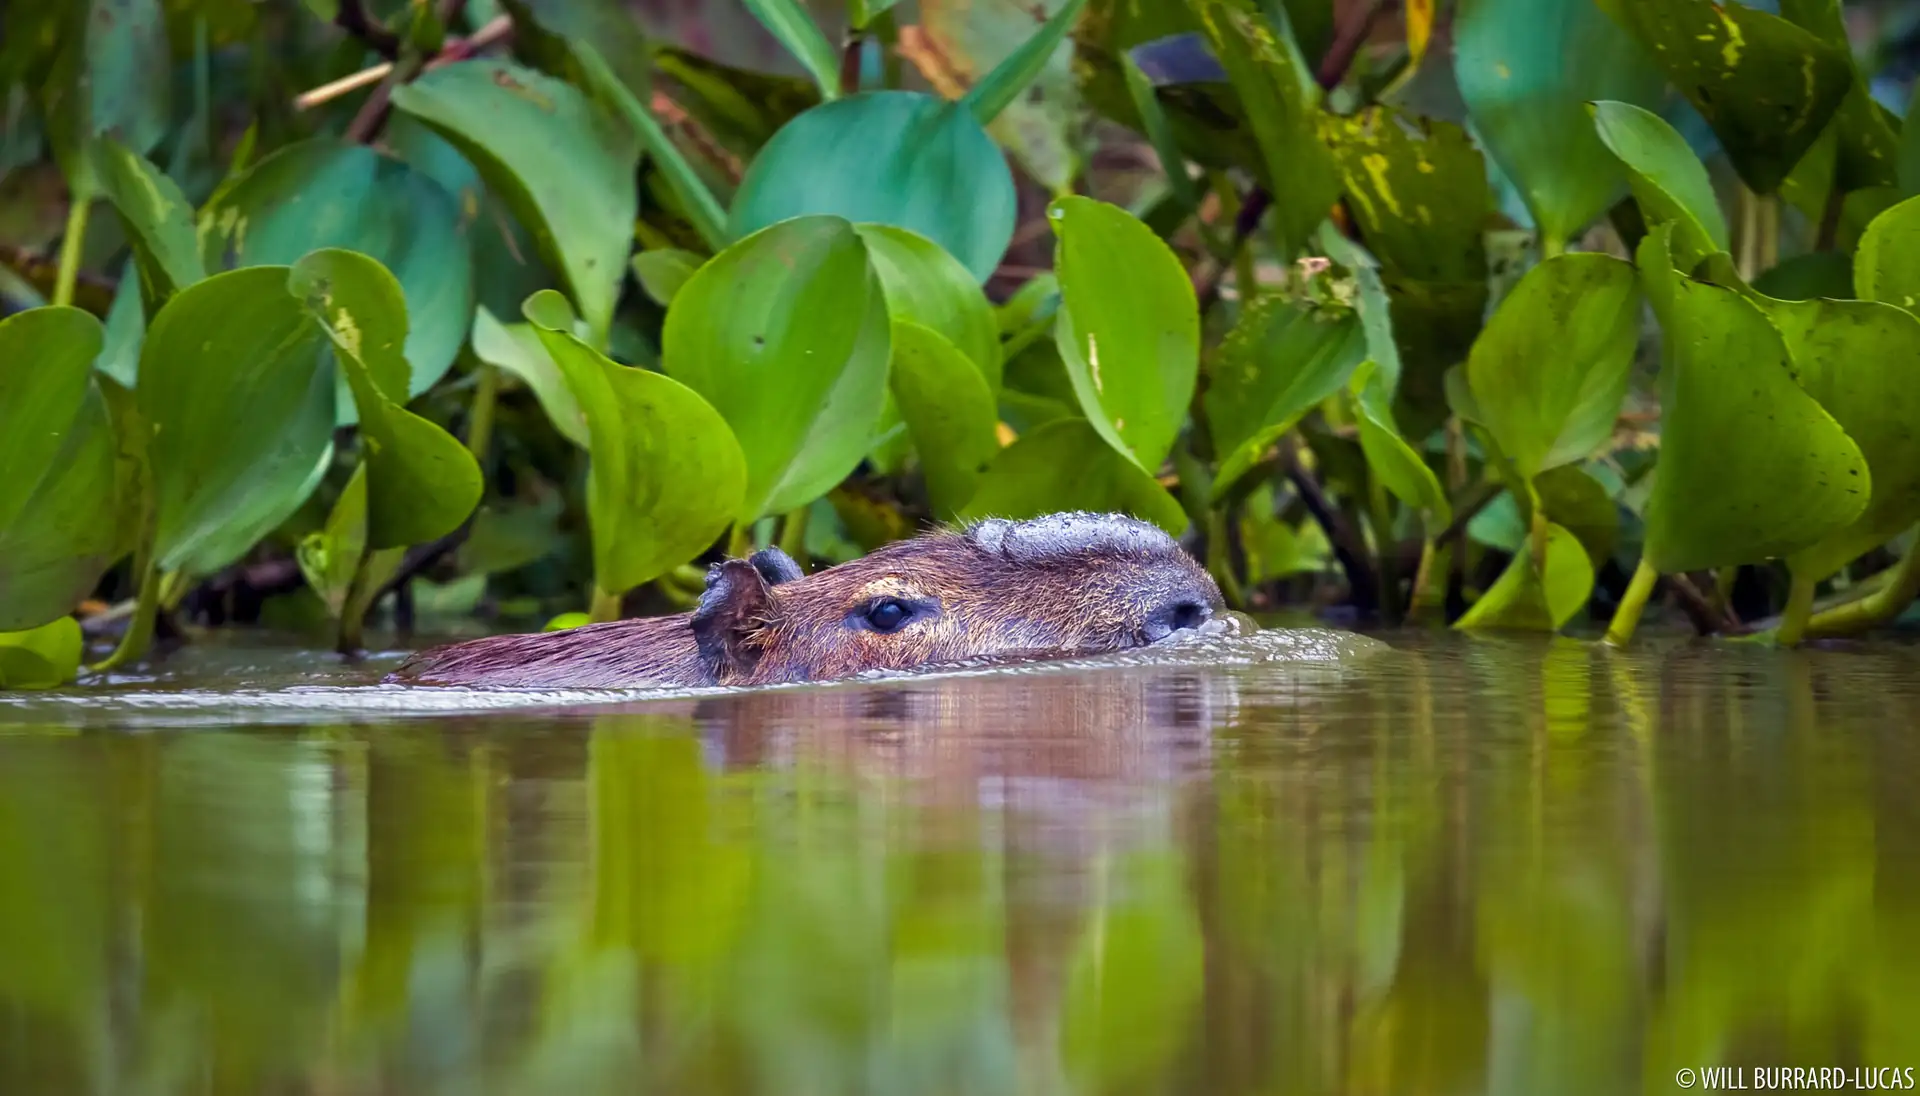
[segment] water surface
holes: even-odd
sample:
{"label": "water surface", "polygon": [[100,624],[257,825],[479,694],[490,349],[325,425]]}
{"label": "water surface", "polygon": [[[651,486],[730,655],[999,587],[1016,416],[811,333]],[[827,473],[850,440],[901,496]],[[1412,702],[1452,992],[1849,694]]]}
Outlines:
{"label": "water surface", "polygon": [[0,1093],[596,1094],[601,1093],[1672,1093],[1682,1065],[1920,1067],[1920,651],[1897,645],[1803,652],[1666,643],[1623,654],[1575,642],[1391,635],[1387,652],[1298,643],[1235,659],[1195,657],[660,699],[396,689],[305,652],[196,650],[104,689],[0,702]]}

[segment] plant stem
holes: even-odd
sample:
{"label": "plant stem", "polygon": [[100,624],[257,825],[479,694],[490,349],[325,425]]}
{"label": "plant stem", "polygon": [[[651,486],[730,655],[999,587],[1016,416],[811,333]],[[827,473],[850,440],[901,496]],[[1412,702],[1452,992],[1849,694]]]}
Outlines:
{"label": "plant stem", "polygon": [[74,298],[91,205],[91,195],[76,190],[72,197],[61,245],[52,304],[60,306],[70,306]]}
{"label": "plant stem", "polygon": [[1605,637],[1605,642],[1613,646],[1624,646],[1631,641],[1648,598],[1660,575],[1644,558],[1639,564],[1619,605]]}
{"label": "plant stem", "polygon": [[602,589],[596,584],[593,589],[589,612],[591,623],[604,623],[619,620],[622,615],[622,595],[608,592]]}
{"label": "plant stem", "polygon": [[1561,255],[1565,252],[1566,244],[1564,240],[1554,235],[1542,234],[1538,238],[1538,244],[1540,255],[1542,261]]}
{"label": "plant stem", "polygon": [[1233,570],[1229,539],[1231,523],[1225,505],[1209,511],[1207,525],[1207,568],[1218,584],[1228,608],[1243,611],[1247,605],[1244,590]]}
{"label": "plant stem", "polygon": [[739,521],[731,527],[725,553],[727,558],[743,558],[751,553],[753,545],[751,522]]}
{"label": "plant stem", "polygon": [[1775,635],[1776,642],[1783,646],[1797,646],[1804,637],[1814,597],[1816,581],[1813,577],[1796,572],[1792,575],[1788,601]]}
{"label": "plant stem", "polygon": [[796,561],[802,561],[805,556],[805,538],[811,510],[810,506],[802,506],[787,513],[782,519],[777,543],[780,549]]}
{"label": "plant stem", "polygon": [[363,649],[364,622],[369,608],[378,595],[377,585],[369,582],[369,564],[372,552],[363,552],[348,587],[348,594],[343,604],[336,639],[336,652],[351,657]]}
{"label": "plant stem", "polygon": [[90,668],[95,673],[111,671],[144,656],[150,645],[159,604],[162,578],[156,566],[149,561],[142,572],[134,613],[120,642],[106,659]]}
{"label": "plant stem", "polygon": [[1374,533],[1375,556],[1380,577],[1380,609],[1389,623],[1396,623],[1404,619],[1405,611],[1399,600],[1397,553],[1387,549],[1393,543],[1391,506],[1384,485],[1378,476],[1369,475],[1367,516]]}
{"label": "plant stem", "polygon": [[1743,183],[1739,185],[1737,203],[1741,226],[1736,265],[1740,278],[1750,284],[1758,274],[1760,199]]}
{"label": "plant stem", "polygon": [[467,447],[476,461],[484,463],[494,423],[499,383],[498,370],[493,365],[482,362],[479,366],[476,386],[469,416]]}
{"label": "plant stem", "polygon": [[1445,567],[1449,553],[1440,548],[1438,539],[1430,536],[1423,540],[1420,558],[1409,595],[1406,618],[1409,623],[1417,623],[1429,615],[1427,610],[1439,606],[1444,596],[1436,598],[1430,593],[1436,570]]}
{"label": "plant stem", "polygon": [[1755,198],[1758,229],[1756,277],[1775,266],[1778,261],[1780,221],[1780,204],[1777,195],[1760,195]]}
{"label": "plant stem", "polygon": [[1814,637],[1851,635],[1888,623],[1898,617],[1920,594],[1920,536],[1916,538],[1906,553],[1890,572],[1880,588],[1867,597],[1840,605],[1811,616],[1806,625],[1806,635]]}

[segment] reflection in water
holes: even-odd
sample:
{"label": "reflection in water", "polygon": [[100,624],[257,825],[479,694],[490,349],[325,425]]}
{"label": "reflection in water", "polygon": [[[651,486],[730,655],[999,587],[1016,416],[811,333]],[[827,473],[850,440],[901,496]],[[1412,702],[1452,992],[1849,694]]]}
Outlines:
{"label": "reflection in water", "polygon": [[177,719],[78,732],[43,722],[0,724],[0,1092],[11,1093],[1272,1093],[1670,1093],[1679,1066],[1920,1066],[1920,676],[1909,648],[1796,653],[1685,647],[1624,655],[1571,642],[1422,639],[1352,664],[1128,666],[1076,673],[980,675],[538,712],[185,731]]}

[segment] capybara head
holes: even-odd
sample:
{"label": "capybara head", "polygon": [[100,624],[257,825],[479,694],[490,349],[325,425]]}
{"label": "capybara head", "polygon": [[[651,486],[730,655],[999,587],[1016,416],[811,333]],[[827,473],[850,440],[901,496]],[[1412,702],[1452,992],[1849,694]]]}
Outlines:
{"label": "capybara head", "polygon": [[1056,658],[1144,646],[1207,623],[1223,603],[1212,578],[1156,526],[1114,514],[1062,513],[1024,521],[990,520],[885,546],[867,556],[806,577],[786,554],[771,549],[713,566],[698,608],[688,616],[619,622],[536,636],[505,636],[424,652],[403,665],[396,679],[436,683],[537,686],[744,685],[833,680],[872,670],[896,670],[979,659]]}

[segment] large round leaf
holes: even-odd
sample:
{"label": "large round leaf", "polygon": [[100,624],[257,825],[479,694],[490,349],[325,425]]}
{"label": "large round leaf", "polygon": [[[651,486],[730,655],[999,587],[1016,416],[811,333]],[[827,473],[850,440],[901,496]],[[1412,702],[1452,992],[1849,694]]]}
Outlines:
{"label": "large round leaf", "polygon": [[1183,534],[1190,522],[1179,504],[1156,480],[1106,443],[1091,424],[1080,418],[1062,418],[1042,424],[1002,451],[987,469],[963,515],[969,518],[1001,517],[1028,518],[1065,510],[1086,510],[1127,513],[1158,525],[1173,535]]}
{"label": "large round leaf", "polygon": [[[372,256],[395,273],[404,291],[412,323],[404,354],[413,367],[407,394],[421,395],[445,374],[465,341],[473,310],[471,252],[454,198],[430,177],[366,147],[318,138],[291,145],[261,160],[222,197],[202,212],[203,248],[209,267],[290,265],[317,248],[345,248]],[[341,376],[337,419],[342,426],[355,421],[355,404]]]}
{"label": "large round leaf", "polygon": [[148,314],[157,310],[173,292],[206,276],[195,231],[193,211],[177,185],[142,156],[109,137],[101,137],[94,148],[96,175],[103,193],[114,206],[131,244],[142,290],[141,302]]}
{"label": "large round leaf", "polygon": [[972,363],[942,334],[912,321],[896,319],[893,324],[890,387],[919,457],[928,495],[936,516],[954,515],[972,496],[982,471],[1000,450],[996,429],[998,417],[993,394]]}
{"label": "large round leaf", "polygon": [[153,430],[149,450],[154,508],[156,563],[162,571],[187,570],[203,573],[226,564],[299,506],[314,485],[334,427],[334,379],[323,330],[286,289],[289,268],[265,265],[216,274],[179,292],[154,319],[142,351],[136,396],[140,413]]}
{"label": "large round leaf", "polygon": [[441,427],[405,409],[407,365],[402,348],[408,332],[408,316],[400,284],[376,259],[351,251],[324,248],[305,257],[293,267],[286,289],[304,304],[329,335],[359,411],[363,463],[366,467],[366,546],[375,551],[431,541],[457,529],[475,509],[483,490],[483,477],[471,452]]}
{"label": "large round leaf", "polygon": [[1546,470],[1584,458],[1608,440],[1626,391],[1638,333],[1640,298],[1632,265],[1609,256],[1586,253],[1555,256],[1529,271],[1503,301],[1474,345],[1466,368],[1480,422],[1489,430],[1520,476],[1529,480]]}
{"label": "large round leaf", "polygon": [[1629,103],[1606,101],[1593,104],[1593,123],[1602,142],[1626,166],[1632,191],[1648,224],[1674,222],[1676,235],[1675,256],[1682,269],[1690,269],[1704,255],[1729,249],[1729,233],[1708,172],[1685,140],[1670,124],[1655,114]]}
{"label": "large round leaf", "polygon": [[1454,71],[1476,133],[1500,167],[1519,189],[1543,239],[1564,243],[1607,209],[1627,182],[1615,161],[1594,135],[1584,105],[1599,98],[1651,104],[1657,102],[1664,81],[1635,42],[1589,0],[1461,0],[1453,22],[1456,37]]}
{"label": "large round leaf", "polygon": [[1222,460],[1212,488],[1215,500],[1224,498],[1273,443],[1319,403],[1340,390],[1366,355],[1365,335],[1354,313],[1312,307],[1284,297],[1268,296],[1246,306],[1209,367],[1209,383],[1204,402],[1215,448]]}
{"label": "large round leaf", "polygon": [[1855,257],[1854,281],[1856,290],[1862,298],[1892,304],[1920,315],[1920,197],[1905,200],[1882,212],[1869,223],[1861,238]]}
{"label": "large round leaf", "polygon": [[91,364],[104,339],[99,321],[76,308],[50,307],[30,310],[0,321],[0,467],[7,473],[0,477],[0,632],[34,628],[69,612],[91,589],[118,553],[119,539],[113,518],[116,499],[116,443],[103,400],[91,381]]}
{"label": "large round leaf", "polygon": [[998,323],[993,309],[973,275],[939,245],[908,230],[888,225],[856,225],[887,299],[889,312],[894,321],[911,321],[941,334],[973,364],[995,393],[1001,386],[1002,354]]}
{"label": "large round leaf", "polygon": [[1721,3],[1716,0],[1597,0],[1648,48],[1648,54],[1712,127],[1744,182],[1757,193],[1772,194],[1820,135],[1853,86],[1853,70],[1845,44],[1828,41],[1778,16],[1738,3]]}
{"label": "large round leaf", "polygon": [[41,626],[22,631],[0,632],[0,689],[44,689],[55,688],[72,680],[77,672],[83,652],[83,636],[78,622],[71,617],[62,616]]}
{"label": "large round leaf", "polygon": [[738,240],[784,220],[808,214],[834,214],[852,221],[895,225],[926,237],[953,255],[981,282],[997,267],[1012,237],[1016,212],[1013,182],[1003,154],[964,105],[902,90],[864,93],[812,108],[784,125],[755,157],[734,197],[728,231]]}
{"label": "large round leaf", "polygon": [[854,469],[871,446],[871,431],[885,403],[889,336],[886,300],[859,234],[842,218],[813,215],[784,222],[739,241],[703,266],[676,295],[664,323],[663,371],[704,397],[729,424],[745,455],[748,480],[737,518],[747,521],[793,509],[822,495]]}
{"label": "large round leaf", "polygon": [[99,390],[84,390],[82,404],[63,430],[52,433],[61,440],[48,465],[10,478],[27,485],[30,492],[9,522],[0,523],[0,631],[35,627],[68,613],[91,592],[102,574],[123,552],[123,539],[114,519],[121,492],[117,482],[116,439]]}
{"label": "large round leaf", "polygon": [[642,369],[619,365],[590,348],[574,334],[573,314],[564,299],[550,290],[530,298],[526,310],[549,354],[565,376],[577,404],[584,410],[590,435],[588,495],[597,588],[615,595],[651,580],[704,551],[740,513],[740,501],[747,484],[747,460],[726,421],[698,393],[668,377]]}
{"label": "large round leaf", "polygon": [[1170,450],[1187,415],[1198,373],[1199,317],[1192,283],[1176,256],[1148,227],[1119,207],[1087,198],[1069,196],[1054,203],[1048,213],[1057,239],[1056,266],[1062,297],[1055,340],[1084,414],[1106,440],[1145,469],[1156,469]]}
{"label": "large round leaf", "polygon": [[28,310],[0,321],[0,470],[0,529],[12,524],[65,443],[67,428],[74,421],[87,394],[92,364],[105,339],[101,325],[93,316],[77,308],[54,306]]}
{"label": "large round leaf", "polygon": [[1672,270],[1666,225],[1643,239],[1638,256],[1641,275],[1661,320],[1666,351],[1661,377],[1662,434],[1660,458],[1646,516],[1645,559],[1659,572],[1670,573],[1761,561],[1802,551],[1857,520],[1869,502],[1870,482],[1865,456],[1834,419],[1794,381],[1786,344],[1764,314],[1735,291],[1683,277]]}
{"label": "large round leaf", "polygon": [[1381,106],[1347,117],[1329,117],[1322,132],[1331,145],[1349,203],[1367,247],[1385,269],[1400,278],[1426,282],[1459,282],[1486,279],[1485,221],[1490,204],[1485,161],[1460,127],[1443,121],[1403,114]]}
{"label": "large round leaf", "polygon": [[1920,319],[1900,308],[1869,301],[1814,300],[1797,302],[1766,301],[1766,312],[1785,340],[1800,386],[1832,416],[1864,454],[1872,483],[1866,509],[1854,522],[1793,557],[1790,563],[1797,572],[1821,578],[1920,521]]}
{"label": "large round leaf", "polygon": [[597,340],[605,337],[626,271],[638,201],[634,180],[639,158],[638,139],[569,84],[504,60],[470,60],[439,68],[394,91],[393,104],[430,125],[469,157],[494,193],[503,197],[521,224],[531,230],[548,265],[563,276]]}

